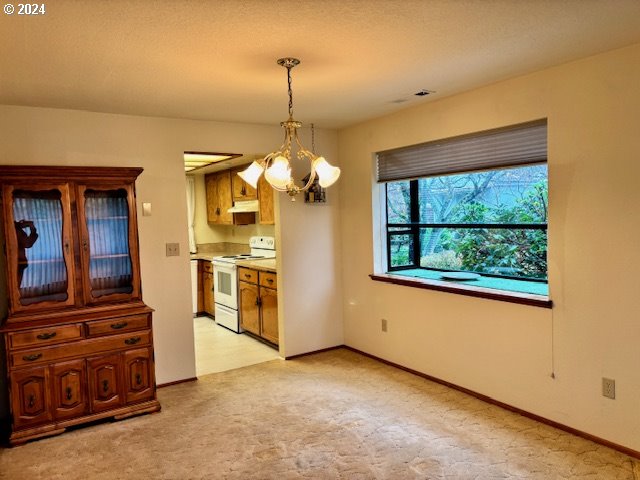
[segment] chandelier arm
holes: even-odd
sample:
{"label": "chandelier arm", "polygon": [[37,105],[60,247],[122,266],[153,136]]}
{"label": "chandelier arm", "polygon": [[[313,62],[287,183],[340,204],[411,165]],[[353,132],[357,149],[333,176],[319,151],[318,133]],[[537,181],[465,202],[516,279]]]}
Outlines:
{"label": "chandelier arm", "polygon": [[308,190],[312,185],[316,177],[315,166],[315,162],[318,157],[313,153],[304,147],[301,142],[299,138],[296,130],[295,129],[294,138],[297,145],[298,149],[297,157],[301,160],[305,158],[309,160],[310,166],[310,172],[309,179],[303,187],[298,187],[298,192],[303,192]]}

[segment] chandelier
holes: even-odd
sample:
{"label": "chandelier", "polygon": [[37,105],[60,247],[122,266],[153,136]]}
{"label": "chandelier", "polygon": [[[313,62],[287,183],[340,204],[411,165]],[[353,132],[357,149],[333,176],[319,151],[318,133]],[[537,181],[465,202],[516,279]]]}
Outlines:
{"label": "chandelier", "polygon": [[[320,187],[327,188],[337,181],[340,175],[340,169],[328,163],[324,157],[316,155],[302,146],[298,134],[298,129],[302,126],[301,122],[294,120],[293,115],[293,106],[291,82],[291,69],[301,62],[295,58],[281,58],[276,62],[287,69],[288,94],[289,98],[288,110],[289,118],[281,124],[285,131],[284,141],[279,150],[268,154],[265,158],[254,162],[246,169],[238,174],[247,183],[256,188],[259,177],[264,172],[265,179],[275,190],[288,193],[293,201],[296,194],[309,190],[317,177]],[[310,162],[310,172],[308,180],[304,186],[300,187],[295,184],[291,174],[291,161],[294,150],[297,158],[301,160],[306,159]]]}

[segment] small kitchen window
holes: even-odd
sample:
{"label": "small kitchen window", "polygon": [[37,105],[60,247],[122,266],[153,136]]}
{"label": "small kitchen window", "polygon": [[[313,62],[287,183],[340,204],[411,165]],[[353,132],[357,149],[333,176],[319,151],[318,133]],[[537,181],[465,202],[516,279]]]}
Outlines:
{"label": "small kitchen window", "polygon": [[[547,171],[546,120],[378,153],[378,179],[384,186],[384,220],[382,224],[386,265],[384,277],[373,275],[373,279],[409,284],[408,279],[416,279],[422,287],[431,285],[449,291],[473,292],[474,297],[486,291],[490,297],[499,298],[499,292],[508,292],[508,299],[527,297],[548,306],[547,259],[548,177]],[[395,277],[405,281],[393,281]]]}

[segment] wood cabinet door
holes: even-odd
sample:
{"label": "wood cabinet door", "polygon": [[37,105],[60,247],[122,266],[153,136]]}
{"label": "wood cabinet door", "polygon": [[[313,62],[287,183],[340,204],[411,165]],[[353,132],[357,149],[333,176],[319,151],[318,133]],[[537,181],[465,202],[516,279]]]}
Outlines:
{"label": "wood cabinet door", "polygon": [[203,272],[202,276],[203,280],[202,282],[203,286],[203,311],[213,316],[215,314],[214,295],[213,290],[214,284],[213,273],[207,272]]}
{"label": "wood cabinet door", "polygon": [[222,224],[233,224],[234,222],[233,213],[229,213],[228,210],[233,206],[232,193],[232,189],[230,172],[229,170],[216,173],[217,177],[217,184],[218,202],[220,210],[217,223]]}
{"label": "wood cabinet door", "polygon": [[259,294],[257,285],[251,284],[242,281],[238,281],[238,287],[240,324],[241,328],[257,335],[260,335],[259,306]]}
{"label": "wood cabinet door", "polygon": [[82,415],[87,412],[86,387],[86,372],[85,361],[82,359],[58,363],[51,366],[51,373],[53,389],[53,414],[54,418],[59,419],[74,417]]}
{"label": "wood cabinet door", "polygon": [[261,319],[261,336],[270,342],[277,345],[279,344],[278,313],[277,290],[268,288],[260,287]]}
{"label": "wood cabinet door", "polygon": [[154,382],[154,375],[151,351],[148,347],[124,352],[123,356],[124,380],[125,395],[127,404],[152,399],[155,393]]}
{"label": "wood cabinet door", "polygon": [[203,266],[204,260],[198,260],[197,288],[197,312],[204,312],[204,273]]}
{"label": "wood cabinet door", "polygon": [[218,223],[219,207],[218,185],[216,173],[212,173],[205,175],[205,187],[207,211],[207,219],[208,223]]}
{"label": "wood cabinet door", "polygon": [[123,397],[120,385],[121,365],[122,363],[120,354],[111,354],[102,356],[89,358],[87,361],[89,372],[89,394],[91,411],[94,413],[114,408],[123,404]]}
{"label": "wood cabinet door", "polygon": [[14,371],[11,376],[11,404],[14,428],[20,428],[47,422],[52,421],[50,388],[49,387],[49,370],[47,366],[38,367]]}
{"label": "wood cabinet door", "polygon": [[233,202],[232,197],[232,189],[230,171],[226,170],[205,175],[205,185],[207,204],[207,222],[213,224],[233,224],[233,214],[228,212],[228,209],[232,207]]}
{"label": "wood cabinet door", "polygon": [[137,300],[141,299],[137,221],[135,206],[135,194],[133,184],[120,183],[118,184],[97,182],[89,184],[78,184],[77,191],[78,221],[80,234],[83,290],[85,304],[92,305],[117,301]]}
{"label": "wood cabinet door", "polygon": [[246,164],[242,167],[231,170],[231,176],[233,199],[235,201],[242,201],[253,200],[257,199],[257,190],[247,183],[240,177],[238,176],[238,172],[243,171],[247,166]]}
{"label": "wood cabinet door", "polygon": [[275,224],[274,201],[274,190],[264,178],[263,174],[259,180],[257,185],[259,204],[259,224]]}
{"label": "wood cabinet door", "polygon": [[68,183],[35,183],[31,184],[5,184],[2,189],[7,268],[7,284],[9,296],[9,313],[69,307],[74,306],[76,301],[74,246],[71,213],[71,191]]}

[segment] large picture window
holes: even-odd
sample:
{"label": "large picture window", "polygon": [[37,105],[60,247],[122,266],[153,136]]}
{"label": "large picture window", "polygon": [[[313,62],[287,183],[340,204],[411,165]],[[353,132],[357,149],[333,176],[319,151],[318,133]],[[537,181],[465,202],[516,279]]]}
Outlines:
{"label": "large picture window", "polygon": [[[386,209],[387,273],[430,279],[451,278],[450,272],[463,272],[481,280],[474,283],[479,286],[519,292],[547,295],[547,244],[548,182],[546,158],[546,121],[519,126],[386,152],[379,154],[379,179],[386,184]],[[499,164],[491,166],[492,156],[500,149],[505,152]],[[457,161],[455,171],[447,171],[447,157]],[[411,173],[418,178],[404,179],[398,178]],[[526,150],[526,157],[517,155]]]}
{"label": "large picture window", "polygon": [[396,271],[417,268],[424,268],[445,271],[465,271],[506,278],[547,281],[547,169],[545,164],[505,169],[434,177],[387,183],[387,205],[388,271]]}

